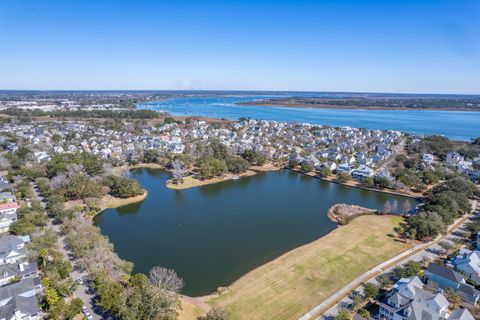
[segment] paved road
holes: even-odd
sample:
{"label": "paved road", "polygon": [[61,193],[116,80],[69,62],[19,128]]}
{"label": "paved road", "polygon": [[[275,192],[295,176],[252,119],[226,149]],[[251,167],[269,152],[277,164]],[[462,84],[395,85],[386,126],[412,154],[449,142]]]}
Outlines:
{"label": "paved road", "polygon": [[[438,244],[444,240],[453,240],[457,237],[456,232],[461,230],[465,225],[468,220],[468,216],[456,221],[447,235],[427,243],[418,245],[396,256],[369,270],[362,275],[351,282],[301,317],[300,320],[305,320],[314,318],[319,319],[329,319],[333,317],[337,314],[339,309],[349,305],[352,301],[350,292],[360,292],[364,282],[375,281],[375,277],[382,273],[390,272],[395,267],[403,264],[409,261],[420,261],[425,258],[433,261],[439,251],[440,253],[442,249]],[[322,316],[318,317],[315,316],[327,308],[329,308]],[[473,208],[476,209],[476,201]],[[334,302],[339,301],[338,304]]]}
{"label": "paved road", "polygon": [[[63,255],[65,260],[70,261],[74,269],[70,274],[71,278],[78,283],[79,279],[84,279],[88,277],[87,273],[77,268],[73,256],[66,243],[65,239],[65,235],[61,232],[59,224],[54,224],[51,218],[49,220],[46,227],[52,229],[56,232],[57,236],[57,245],[59,252]],[[74,292],[74,296],[80,298],[85,306],[89,309],[92,314],[93,319],[102,319],[102,316],[93,312],[94,308],[93,309],[94,294],[89,293],[89,289],[85,282],[81,284],[78,284],[76,289]],[[32,187],[34,191],[36,199],[40,202],[45,209],[46,202],[45,198],[41,195],[36,184],[32,183]]]}

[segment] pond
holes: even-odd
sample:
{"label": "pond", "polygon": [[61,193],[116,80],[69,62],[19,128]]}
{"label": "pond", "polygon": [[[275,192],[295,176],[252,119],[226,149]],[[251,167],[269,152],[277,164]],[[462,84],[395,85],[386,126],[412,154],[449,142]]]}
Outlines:
{"label": "pond", "polygon": [[175,269],[186,284],[182,292],[193,297],[213,292],[220,286],[228,285],[249,271],[297,247],[315,240],[333,230],[337,225],[326,216],[327,210],[336,203],[354,204],[375,209],[382,209],[387,200],[391,202],[397,213],[401,212],[405,201],[410,201],[412,208],[417,204],[414,199],[354,188],[320,180],[286,170],[261,173],[253,176],[185,190],[172,190],[164,187],[171,174],[158,169],[133,169],[130,173],[149,193],[145,201],[114,209],[108,209],[95,217],[95,224],[101,228],[101,232],[109,237],[120,257],[133,262],[135,272],[147,273],[154,265]]}

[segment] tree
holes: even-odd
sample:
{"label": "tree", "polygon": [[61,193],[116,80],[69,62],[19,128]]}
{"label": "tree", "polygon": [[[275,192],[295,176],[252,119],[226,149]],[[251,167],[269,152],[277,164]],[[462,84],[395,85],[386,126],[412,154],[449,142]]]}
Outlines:
{"label": "tree", "polygon": [[96,305],[108,312],[111,312],[117,315],[120,311],[122,306],[122,299],[123,289],[120,284],[115,282],[108,279],[104,273],[98,273],[93,279],[93,286],[97,294],[97,298]]}
{"label": "tree", "polygon": [[203,316],[197,317],[197,320],[227,320],[228,318],[226,313],[222,310],[215,308],[209,311],[206,316]]}
{"label": "tree", "polygon": [[242,157],[246,160],[252,165],[259,166],[264,164],[266,160],[266,156],[263,153],[249,149],[247,150],[246,150],[242,153]]}
{"label": "tree", "polygon": [[352,308],[353,310],[357,310],[360,306],[361,307],[364,301],[364,297],[360,294],[356,294],[353,296],[352,303]]}
{"label": "tree", "polygon": [[112,175],[110,175],[104,179],[104,184],[110,188],[110,194],[115,197],[123,198],[127,198],[137,196],[143,194],[144,192],[143,188],[140,186],[136,180],[126,178]]}
{"label": "tree", "polygon": [[121,319],[130,320],[136,320],[163,319],[167,320],[172,319],[176,319],[177,315],[176,309],[180,306],[178,297],[176,294],[169,291],[162,290],[151,285],[147,277],[142,274],[137,274],[130,277],[129,286],[125,292],[125,306],[121,312]]}
{"label": "tree", "polygon": [[351,320],[352,318],[351,313],[346,310],[340,310],[335,318],[335,320]]}
{"label": "tree", "polygon": [[362,308],[358,312],[359,315],[365,319],[369,320],[371,318],[370,314],[367,310]]}
{"label": "tree", "polygon": [[406,278],[414,276],[419,276],[421,272],[421,264],[415,261],[410,261],[408,262],[402,266],[395,267],[392,272],[393,276],[397,279]]}
{"label": "tree", "polygon": [[209,179],[214,177],[219,176],[227,172],[228,168],[225,160],[212,157],[207,157],[200,160],[199,170],[200,176],[204,179]]}
{"label": "tree", "polygon": [[377,296],[379,292],[379,288],[375,284],[368,282],[364,284],[363,289],[364,294],[367,299],[369,299],[373,298]]}
{"label": "tree", "polygon": [[362,185],[368,188],[371,188],[375,186],[375,183],[373,178],[371,177],[365,177],[362,181]]}
{"label": "tree", "polygon": [[183,280],[177,276],[175,270],[155,266],[150,270],[149,274],[149,278],[152,284],[156,287],[160,289],[175,292],[179,292],[183,288],[184,284]]}
{"label": "tree", "polygon": [[303,162],[301,165],[301,169],[302,171],[307,173],[313,171],[314,169],[313,165],[309,163]]}
{"label": "tree", "polygon": [[331,173],[331,170],[327,167],[325,166],[321,168],[318,173],[320,176],[321,177],[326,178],[324,177],[328,177]]}
{"label": "tree", "polygon": [[460,304],[461,300],[461,299],[460,295],[456,293],[451,287],[445,289],[445,294],[448,300],[453,304],[453,308],[455,308]]}
{"label": "tree", "polygon": [[346,182],[351,180],[352,179],[351,175],[344,172],[337,174],[337,180],[341,182]]}
{"label": "tree", "polygon": [[250,163],[246,160],[243,158],[236,156],[228,156],[226,160],[228,171],[233,172],[231,173],[238,174],[244,172],[250,167]]}
{"label": "tree", "polygon": [[379,284],[380,288],[385,288],[389,286],[393,283],[390,278],[387,274],[380,274],[376,279]]}
{"label": "tree", "polygon": [[159,158],[160,154],[159,154],[158,150],[152,149],[147,149],[149,150],[144,150],[143,155],[143,162],[146,163],[158,163]]}

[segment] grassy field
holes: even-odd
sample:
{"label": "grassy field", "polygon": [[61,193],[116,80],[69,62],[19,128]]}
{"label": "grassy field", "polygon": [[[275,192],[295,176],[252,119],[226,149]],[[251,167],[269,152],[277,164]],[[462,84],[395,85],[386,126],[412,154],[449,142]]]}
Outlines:
{"label": "grassy field", "polygon": [[348,225],[338,228],[323,238],[287,253],[273,261],[254,270],[237,281],[224,293],[210,297],[207,302],[213,307],[217,306],[226,310],[232,319],[296,319],[337,291],[355,278],[374,266],[403,251],[408,247],[405,243],[394,240],[392,236],[394,227],[400,223],[402,218],[390,216],[363,216],[354,220]]}
{"label": "grassy field", "polygon": [[179,313],[178,320],[195,320],[200,316],[205,316],[206,312],[201,308],[200,307],[195,305],[184,299],[181,299],[181,310],[179,310]]}

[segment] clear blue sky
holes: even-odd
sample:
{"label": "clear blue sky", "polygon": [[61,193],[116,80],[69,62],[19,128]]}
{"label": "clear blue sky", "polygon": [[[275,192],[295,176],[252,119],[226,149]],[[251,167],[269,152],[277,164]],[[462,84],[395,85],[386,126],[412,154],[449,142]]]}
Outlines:
{"label": "clear blue sky", "polygon": [[457,93],[480,93],[480,0],[425,0],[303,1],[157,1],[85,0],[81,1],[17,0],[0,0],[0,89],[230,89],[397,92]]}

